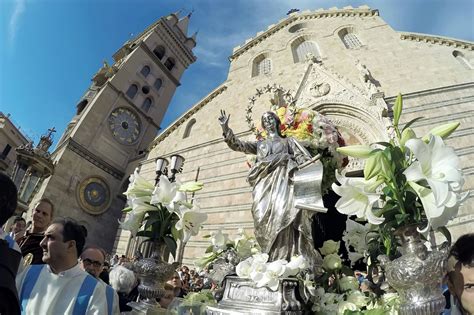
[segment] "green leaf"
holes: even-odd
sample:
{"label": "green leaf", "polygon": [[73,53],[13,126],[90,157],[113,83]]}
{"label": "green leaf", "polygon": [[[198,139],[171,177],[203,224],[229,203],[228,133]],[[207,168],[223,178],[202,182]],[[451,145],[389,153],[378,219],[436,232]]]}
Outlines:
{"label": "green leaf", "polygon": [[207,247],[205,253],[209,253],[213,252],[214,247],[215,246],[211,245]]}
{"label": "green leaf", "polygon": [[397,224],[400,224],[404,222],[405,220],[409,215],[405,213],[401,213],[396,215],[395,216],[395,217]]}
{"label": "green leaf", "polygon": [[204,238],[206,239],[211,237],[211,235],[209,234],[201,237]]}
{"label": "green leaf", "polygon": [[155,224],[155,223],[160,221],[160,218],[158,217],[148,217],[150,218],[146,219],[145,228],[146,229],[151,225]]}
{"label": "green leaf", "polygon": [[122,208],[122,212],[128,213],[128,212],[132,211],[132,207],[127,207],[123,209]]}
{"label": "green leaf", "polygon": [[405,125],[402,130],[402,131],[409,127],[414,123],[419,120],[423,119],[425,117],[420,117],[422,116],[418,117],[417,117],[413,119],[406,124]]}
{"label": "green leaf", "polygon": [[174,238],[173,238],[169,236],[164,236],[163,239],[168,249],[173,257],[176,257],[177,244]]}
{"label": "green leaf", "polygon": [[367,315],[385,315],[386,313],[384,309],[382,308],[373,308],[375,309],[366,310],[364,314]]}
{"label": "green leaf", "polygon": [[183,230],[177,230],[174,225],[173,225],[171,229],[171,233],[172,235],[175,240],[182,239],[183,237]]}
{"label": "green leaf", "polygon": [[395,102],[393,109],[394,123],[393,121],[394,126],[398,126],[399,120],[402,113],[403,103],[402,96],[403,95],[399,94],[398,95]]}
{"label": "green leaf", "polygon": [[[375,144],[377,144],[387,147],[392,147],[394,146],[390,143],[382,141],[378,142],[375,142]],[[381,149],[374,149],[376,150],[372,151],[373,152]]]}
{"label": "green leaf", "polygon": [[147,237],[151,238],[152,237],[152,233],[151,231],[143,230],[138,232],[137,231],[137,236]]}

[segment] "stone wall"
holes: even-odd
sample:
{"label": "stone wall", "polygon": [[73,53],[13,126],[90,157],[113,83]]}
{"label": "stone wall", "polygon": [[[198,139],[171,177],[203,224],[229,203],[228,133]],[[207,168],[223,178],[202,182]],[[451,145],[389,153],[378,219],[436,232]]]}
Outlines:
{"label": "stone wall", "polygon": [[[186,249],[184,263],[191,264],[194,258],[201,256],[208,243],[202,237],[215,229],[234,235],[238,227],[251,231],[254,226],[250,211],[251,203],[251,189],[246,182],[248,168],[245,155],[229,150],[222,140],[221,129],[217,120],[221,108],[231,115],[230,126],[241,139],[254,139],[245,120],[246,108],[249,98],[256,95],[256,89],[263,89],[268,85],[276,84],[300,97],[299,105],[319,109],[337,121],[353,121],[358,130],[360,143],[371,142],[375,138],[384,139],[388,136],[385,132],[394,98],[400,92],[406,95],[404,122],[418,116],[427,117],[414,126],[420,135],[435,125],[446,121],[459,120],[463,124],[448,143],[455,147],[462,160],[462,167],[466,174],[466,189],[473,189],[473,149],[468,139],[472,138],[473,116],[472,112],[474,71],[465,67],[453,55],[454,50],[461,51],[466,60],[474,62],[473,44],[455,40],[441,39],[423,35],[410,37],[395,31],[378,16],[378,11],[364,7],[356,9],[345,9],[295,13],[234,49],[227,80],[165,130],[153,142],[151,151],[141,167],[141,174],[150,179],[155,178],[153,160],[159,156],[169,156],[177,152],[187,158],[180,181],[193,180],[199,167],[199,180],[205,183],[204,189],[196,194],[203,211],[210,216],[200,235],[191,239]],[[293,47],[297,40],[310,40],[318,44],[319,57],[309,62],[304,61],[295,63]],[[451,224],[455,237],[466,231],[469,221],[472,225],[474,213],[471,197],[461,211],[459,217]],[[380,94],[372,95],[361,80],[360,70],[356,65],[357,60],[368,68]],[[339,36],[339,31],[349,27],[358,37],[362,45],[355,49],[347,49]],[[272,60],[271,73],[252,77],[254,62],[262,54]],[[270,107],[270,94],[263,94],[256,99],[252,118],[257,122],[262,113]],[[330,92],[322,96],[309,95],[308,87],[319,80],[332,86]],[[189,137],[183,139],[184,132],[191,120],[195,120]]]}

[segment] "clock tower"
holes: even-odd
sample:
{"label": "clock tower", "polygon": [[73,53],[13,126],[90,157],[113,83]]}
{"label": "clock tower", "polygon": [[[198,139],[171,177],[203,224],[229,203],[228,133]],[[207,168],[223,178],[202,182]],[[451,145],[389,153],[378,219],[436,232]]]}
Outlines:
{"label": "clock tower", "polygon": [[88,241],[110,251],[114,244],[116,232],[125,202],[123,192],[128,184],[128,177],[140,160],[145,157],[147,147],[156,136],[162,120],[183,73],[197,59],[192,51],[196,44],[196,34],[188,36],[187,32],[190,15],[180,18],[176,13],[161,18],[132,40],[126,42],[113,56],[114,64],[109,65],[105,62],[92,79],[92,83],[78,103],[76,114],[71,120],[52,155],[52,159],[55,165],[54,174],[44,181],[38,190],[30,206],[43,197],[50,198],[55,205],[55,216],[67,216],[76,219],[88,228]]}

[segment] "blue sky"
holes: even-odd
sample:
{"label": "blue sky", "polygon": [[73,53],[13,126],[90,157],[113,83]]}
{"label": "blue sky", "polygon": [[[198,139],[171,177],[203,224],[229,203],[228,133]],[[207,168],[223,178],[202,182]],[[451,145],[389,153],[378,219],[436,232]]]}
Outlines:
{"label": "blue sky", "polygon": [[165,128],[189,108],[226,79],[229,63],[227,58],[231,53],[233,48],[284,17],[290,8],[309,9],[366,5],[379,10],[382,18],[396,30],[432,34],[474,41],[474,0],[402,0],[356,1],[236,0],[18,0],[0,0],[0,111],[11,114],[12,119],[35,143],[47,129],[54,126],[58,131],[54,140],[58,139],[74,114],[76,104],[90,83],[90,79],[101,66],[103,60],[111,61],[113,53],[130,37],[139,33],[161,16],[181,10],[185,14],[194,9],[189,28],[190,32],[199,31],[195,53],[198,59],[185,73],[161,125]]}

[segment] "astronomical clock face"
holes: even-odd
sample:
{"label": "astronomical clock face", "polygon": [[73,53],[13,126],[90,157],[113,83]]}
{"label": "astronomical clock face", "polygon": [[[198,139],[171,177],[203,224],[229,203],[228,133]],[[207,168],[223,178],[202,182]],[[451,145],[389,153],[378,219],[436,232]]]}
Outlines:
{"label": "astronomical clock face", "polygon": [[99,214],[105,211],[108,207],[110,200],[110,191],[108,186],[105,181],[100,178],[96,177],[90,177],[80,183],[78,191],[78,199],[81,206],[86,212],[93,214]]}
{"label": "astronomical clock face", "polygon": [[131,111],[125,108],[116,108],[111,114],[108,120],[109,126],[112,132],[115,139],[119,142],[123,144],[132,144],[138,139],[140,132],[140,124],[137,115]]}

